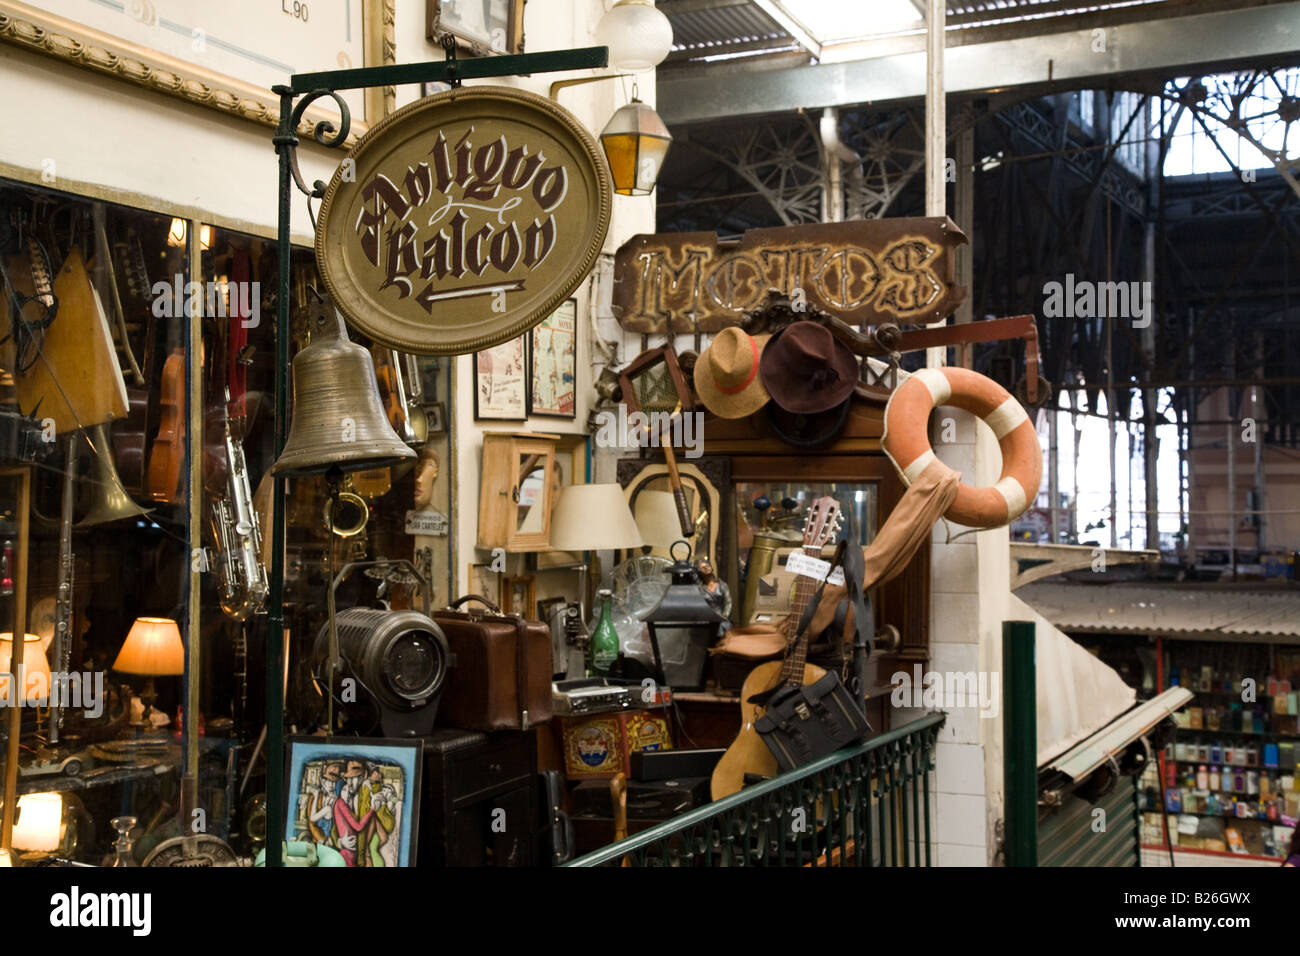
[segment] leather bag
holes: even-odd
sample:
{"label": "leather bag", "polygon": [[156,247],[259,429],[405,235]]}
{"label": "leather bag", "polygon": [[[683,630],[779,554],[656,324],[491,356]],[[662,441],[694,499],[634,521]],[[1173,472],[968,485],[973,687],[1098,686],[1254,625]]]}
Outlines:
{"label": "leather bag", "polygon": [[[545,624],[514,615],[502,615],[496,605],[479,595],[465,595],[431,616],[446,636],[455,664],[445,685],[438,715],[440,725],[483,731],[522,730],[549,721],[552,716],[551,676],[552,672],[551,629]],[[459,606],[473,601],[485,606],[461,612]]]}
{"label": "leather bag", "polygon": [[[853,693],[833,670],[811,684],[779,688],[766,699],[764,714],[754,724],[755,729],[768,747],[783,773],[805,765],[861,740],[872,730],[866,718],[862,702],[862,669],[870,652],[870,640],[864,629],[870,626],[871,614],[864,606],[857,581],[861,571],[861,551],[841,541],[831,566],[842,563],[850,602],[855,606],[856,635],[851,683],[854,687]],[[799,621],[799,635],[806,633],[827,588],[824,581]]]}

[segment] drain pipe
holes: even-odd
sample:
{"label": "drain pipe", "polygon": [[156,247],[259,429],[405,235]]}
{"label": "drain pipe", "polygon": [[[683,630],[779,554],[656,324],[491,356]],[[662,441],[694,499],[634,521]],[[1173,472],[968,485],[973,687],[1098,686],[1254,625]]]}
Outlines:
{"label": "drain pipe", "polygon": [[[850,165],[855,197],[860,196],[864,177],[861,156],[840,140],[838,128],[838,111],[832,107],[825,107],[820,122],[820,133],[828,174],[823,205],[823,221],[840,222],[845,220],[845,206],[840,163],[844,162]],[[860,210],[853,208],[849,210],[849,218],[859,218]]]}

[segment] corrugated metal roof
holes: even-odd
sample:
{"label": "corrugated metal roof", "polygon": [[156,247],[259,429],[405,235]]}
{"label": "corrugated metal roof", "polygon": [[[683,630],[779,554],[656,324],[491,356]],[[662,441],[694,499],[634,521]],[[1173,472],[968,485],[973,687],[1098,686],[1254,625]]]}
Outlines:
{"label": "corrugated metal roof", "polygon": [[725,6],[708,9],[684,9],[679,13],[670,5],[666,4],[662,8],[668,17],[673,29],[673,49],[704,53],[726,53],[732,48],[768,40],[774,48],[793,45],[795,40],[778,23],[757,7],[749,4]]}
{"label": "corrugated metal roof", "polygon": [[1064,632],[1120,633],[1300,643],[1300,589],[1247,589],[1181,584],[1120,584],[1100,585],[1072,582],[1035,582],[1018,589],[1015,595],[1033,607]]}
{"label": "corrugated metal roof", "polygon": [[[673,29],[674,51],[701,56],[725,54],[732,51],[767,52],[767,44],[771,44],[771,52],[798,48],[799,44],[791,34],[758,6],[747,0],[659,0],[658,7],[669,19]],[[946,6],[950,29],[976,27],[1017,21],[1043,19],[1137,6],[1162,4],[1168,0],[1105,0],[1099,2],[1084,0],[977,0],[973,2],[949,1]],[[919,20],[915,29],[923,28]]]}

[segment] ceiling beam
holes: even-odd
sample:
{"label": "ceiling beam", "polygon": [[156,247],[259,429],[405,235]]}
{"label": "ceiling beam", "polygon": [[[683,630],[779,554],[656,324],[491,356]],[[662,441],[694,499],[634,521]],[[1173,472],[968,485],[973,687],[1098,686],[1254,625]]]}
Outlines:
{"label": "ceiling beam", "polygon": [[[1150,20],[1106,28],[1105,51],[1096,51],[1094,29],[1084,28],[955,46],[950,38],[945,57],[945,85],[949,93],[1004,92],[1010,88],[1076,87],[1099,77],[1108,83],[1123,75],[1184,70],[1189,73],[1256,65],[1300,62],[1300,1],[1266,6]],[[714,69],[695,67],[660,72],[657,82],[657,108],[666,122],[678,125],[733,117],[870,102],[874,104],[922,98],[925,88],[925,53],[910,52],[864,60],[770,69],[729,66]]]}

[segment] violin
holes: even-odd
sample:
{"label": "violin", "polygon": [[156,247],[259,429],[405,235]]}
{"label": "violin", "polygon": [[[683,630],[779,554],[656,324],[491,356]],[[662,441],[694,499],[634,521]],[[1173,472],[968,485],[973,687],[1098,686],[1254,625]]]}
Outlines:
{"label": "violin", "polygon": [[148,480],[148,492],[151,500],[170,504],[178,499],[185,454],[186,431],[185,374],[185,349],[177,347],[168,357],[163,365],[160,402],[160,426],[150,454]]}

